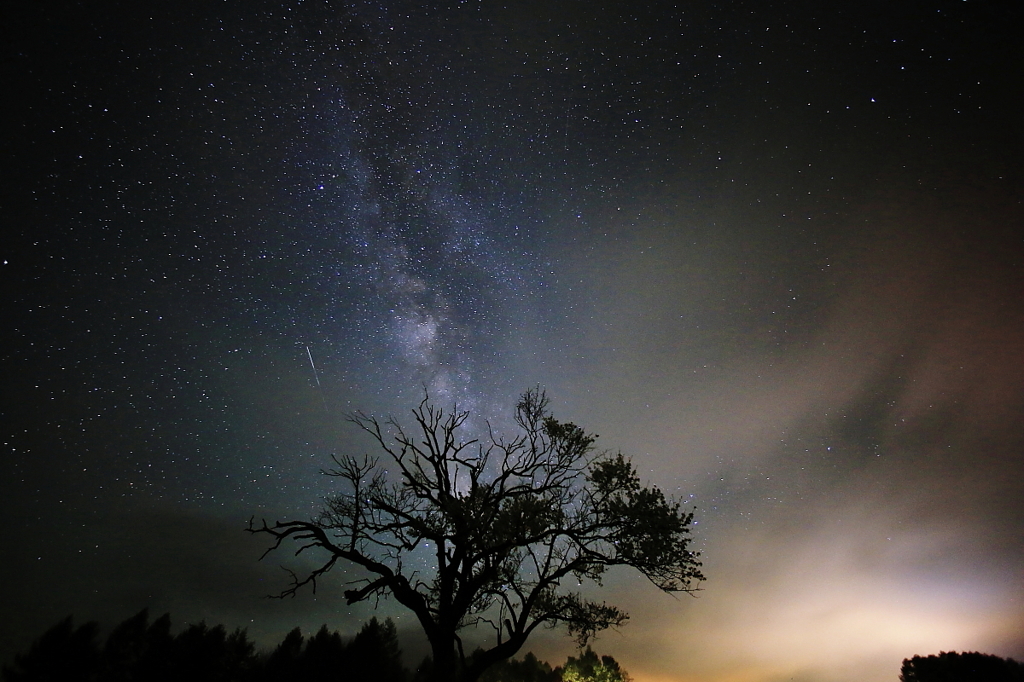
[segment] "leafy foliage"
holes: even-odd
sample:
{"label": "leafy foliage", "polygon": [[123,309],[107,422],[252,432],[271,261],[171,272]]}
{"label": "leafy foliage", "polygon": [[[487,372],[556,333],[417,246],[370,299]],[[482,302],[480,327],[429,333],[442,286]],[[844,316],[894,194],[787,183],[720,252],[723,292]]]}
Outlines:
{"label": "leafy foliage", "polygon": [[[484,669],[515,654],[538,626],[563,626],[583,646],[602,629],[623,624],[629,616],[618,608],[563,589],[563,584],[577,585],[586,579],[599,584],[608,567],[632,566],[666,592],[692,592],[703,578],[697,554],[689,549],[692,515],[657,489],[644,487],[631,463],[623,455],[597,456],[593,447],[596,438],[574,424],[559,422],[549,413],[547,396],[535,389],[522,395],[514,416],[520,432],[509,440],[491,433],[485,442],[462,438],[468,412],[446,412],[424,399],[412,413],[416,428],[409,432],[395,419],[381,420],[357,412],[349,420],[371,436],[383,457],[334,456],[335,467],[323,473],[338,480],[341,489],[314,520],[250,524],[249,532],[269,534],[276,541],[268,553],[289,539],[300,543],[299,553],[313,549],[326,550],[326,560],[303,577],[292,573],[293,583],[278,596],[290,596],[306,585],[312,586],[340,560],[365,570],[371,576],[344,593],[349,604],[390,595],[415,613],[431,645],[436,680],[476,680]],[[493,628],[496,645],[471,658],[464,654],[459,631],[479,624]],[[422,572],[422,559],[429,559],[433,571]]]}
{"label": "leafy foliage", "polygon": [[560,682],[631,682],[630,676],[625,672],[614,658],[608,655],[599,657],[589,646],[578,658],[570,657],[562,670]]}

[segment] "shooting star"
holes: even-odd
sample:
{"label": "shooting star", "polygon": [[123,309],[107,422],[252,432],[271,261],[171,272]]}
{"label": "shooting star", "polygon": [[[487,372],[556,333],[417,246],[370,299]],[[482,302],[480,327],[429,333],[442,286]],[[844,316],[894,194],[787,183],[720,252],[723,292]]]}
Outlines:
{"label": "shooting star", "polygon": [[322,402],[326,413],[329,412],[323,393],[322,388],[311,352],[308,345],[304,345],[307,353]]}

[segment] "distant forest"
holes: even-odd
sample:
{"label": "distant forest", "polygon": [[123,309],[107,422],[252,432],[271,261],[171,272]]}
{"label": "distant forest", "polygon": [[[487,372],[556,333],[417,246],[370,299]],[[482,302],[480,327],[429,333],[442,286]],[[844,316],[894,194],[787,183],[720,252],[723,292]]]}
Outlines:
{"label": "distant forest", "polygon": [[[70,615],[35,640],[28,652],[16,655],[12,663],[3,667],[4,682],[222,682],[340,682],[372,680],[376,682],[419,682],[427,677],[432,663],[428,656],[413,671],[403,666],[396,628],[391,620],[370,619],[354,637],[346,638],[325,626],[308,638],[296,627],[274,648],[261,652],[241,628],[229,633],[222,625],[192,624],[174,636],[169,613],[150,622],[147,609],[115,626],[103,641],[96,621],[75,626]],[[630,677],[611,656],[600,657],[589,648],[576,657],[569,657],[563,666],[553,667],[528,653],[521,659],[508,660],[489,668],[479,682],[629,682]]]}
{"label": "distant forest", "polygon": [[[396,627],[391,620],[370,619],[353,637],[346,638],[324,626],[308,638],[296,627],[276,646],[260,652],[242,628],[229,633],[222,625],[192,624],[174,636],[169,613],[150,622],[147,609],[115,626],[103,641],[96,621],[75,627],[69,615],[34,641],[28,652],[16,655],[13,663],[3,666],[2,675],[5,682],[297,682],[423,682],[432,668],[429,656],[412,671],[403,665]],[[898,677],[901,682],[1024,682],[1024,663],[976,652],[942,652],[936,655],[905,658]],[[488,669],[479,682],[630,682],[630,677],[611,656],[599,656],[589,647],[577,656],[570,656],[563,665],[556,668],[528,653],[521,659],[506,660]]]}

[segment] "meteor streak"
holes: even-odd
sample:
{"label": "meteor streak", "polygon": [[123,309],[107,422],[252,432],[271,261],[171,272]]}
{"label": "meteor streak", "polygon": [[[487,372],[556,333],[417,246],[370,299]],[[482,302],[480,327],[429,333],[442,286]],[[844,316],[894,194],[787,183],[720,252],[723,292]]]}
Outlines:
{"label": "meteor streak", "polygon": [[319,380],[318,373],[316,368],[308,345],[304,345],[309,359],[314,376],[320,395],[322,403],[326,412],[329,412],[323,393],[321,384]]}

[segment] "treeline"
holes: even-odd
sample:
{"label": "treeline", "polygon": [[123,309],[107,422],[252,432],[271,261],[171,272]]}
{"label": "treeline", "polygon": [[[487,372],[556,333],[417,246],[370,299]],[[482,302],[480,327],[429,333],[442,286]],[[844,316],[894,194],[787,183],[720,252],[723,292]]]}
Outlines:
{"label": "treeline", "polygon": [[305,638],[296,627],[271,652],[260,652],[245,630],[239,628],[229,634],[221,624],[210,628],[204,623],[192,624],[176,635],[172,634],[170,617],[168,613],[150,622],[147,611],[143,610],[115,627],[101,644],[98,624],[92,621],[76,627],[69,616],[41,636],[26,653],[15,656],[13,664],[2,668],[5,682],[81,681],[86,682],[175,682],[186,680],[201,682],[281,682],[301,679],[316,682],[371,679],[387,682],[406,682],[411,678],[402,666],[396,629],[392,621],[372,619],[348,642],[324,626],[312,637]]}
{"label": "treeline", "polygon": [[[413,671],[403,666],[396,627],[392,621],[372,618],[349,640],[323,626],[313,635],[305,638],[298,627],[288,633],[282,642],[269,651],[259,651],[243,628],[229,633],[222,625],[192,624],[174,636],[169,613],[151,622],[146,609],[116,626],[101,643],[99,624],[91,622],[75,627],[70,616],[51,628],[32,644],[28,652],[16,655],[13,663],[2,668],[4,682],[237,682],[341,682],[371,680],[378,682],[423,682],[432,666],[428,657]],[[599,657],[589,648],[577,657],[570,657],[563,666],[554,668],[529,653],[522,660],[507,660],[489,669],[479,682],[628,682],[630,678],[611,656]]]}
{"label": "treeline", "polygon": [[1011,658],[1006,659],[992,655],[975,652],[941,652],[937,655],[915,656],[903,661],[899,678],[903,682],[1024,682],[1024,665]]}

